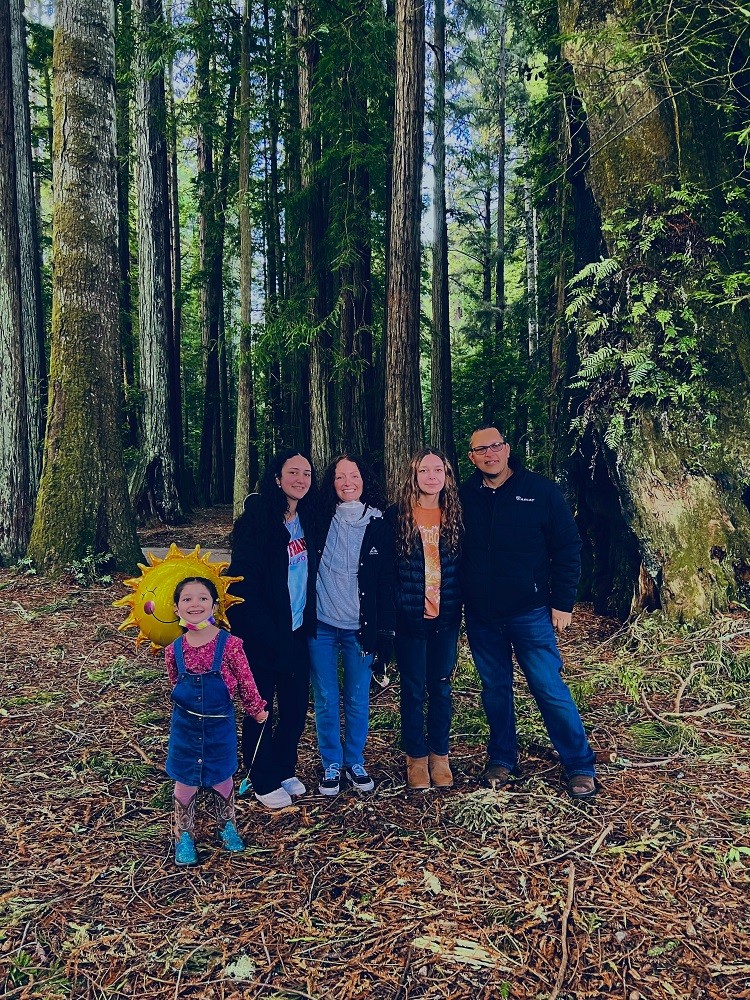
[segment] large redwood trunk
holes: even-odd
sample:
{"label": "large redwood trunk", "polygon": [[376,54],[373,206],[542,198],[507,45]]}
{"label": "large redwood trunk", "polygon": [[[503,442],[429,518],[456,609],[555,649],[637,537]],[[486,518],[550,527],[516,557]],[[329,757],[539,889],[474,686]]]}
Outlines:
{"label": "large redwood trunk", "polygon": [[[573,169],[585,164],[585,184],[604,225],[601,232],[607,255],[619,263],[613,277],[598,284],[599,301],[608,294],[619,304],[619,319],[602,333],[578,338],[577,349],[584,366],[594,366],[597,350],[646,351],[663,383],[671,378],[676,388],[670,397],[653,390],[629,394],[627,361],[576,390],[573,403],[582,433],[572,472],[589,555],[589,586],[597,608],[625,614],[632,609],[662,607],[670,616],[692,618],[746,596],[750,567],[750,327],[746,307],[731,308],[703,308],[695,292],[711,292],[712,236],[721,236],[722,185],[738,171],[737,147],[724,140],[732,126],[729,100],[720,114],[715,103],[717,79],[700,80],[695,64],[681,63],[679,54],[655,41],[662,27],[652,11],[651,48],[638,63],[637,48],[622,42],[639,22],[642,5],[614,0],[594,7],[569,0],[559,0],[564,56],[570,64],[586,122],[574,121],[574,132],[589,139]],[[637,320],[628,320],[628,295],[644,273],[652,273],[665,328],[659,340],[658,318],[648,330],[649,309]],[[579,213],[574,221],[580,243],[597,246],[588,229],[597,212]],[[645,249],[627,236],[632,232],[652,232],[654,218],[665,222]],[[686,297],[694,313],[694,325],[678,318],[679,295]],[[691,84],[681,93],[671,85],[674,72]],[[698,202],[690,202],[691,187],[707,194]],[[680,348],[680,337],[695,338],[691,350]],[[734,35],[729,23],[724,40],[729,53]],[[691,7],[684,15],[699,19],[704,9]],[[679,283],[679,293],[668,297],[674,283]],[[623,230],[623,219],[637,228]],[[665,327],[674,322],[674,337]],[[669,198],[674,190],[683,201]]]}

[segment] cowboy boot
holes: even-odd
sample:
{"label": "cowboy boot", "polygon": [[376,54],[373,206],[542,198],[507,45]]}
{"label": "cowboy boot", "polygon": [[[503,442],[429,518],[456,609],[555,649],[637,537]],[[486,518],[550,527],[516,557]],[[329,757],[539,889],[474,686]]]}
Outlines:
{"label": "cowboy boot", "polygon": [[429,771],[432,783],[435,787],[442,788],[452,787],[453,783],[453,775],[449,763],[448,755],[438,755],[431,752],[429,755]]}
{"label": "cowboy boot", "polygon": [[234,788],[226,799],[215,789],[211,789],[213,804],[213,813],[218,825],[218,835],[226,850],[233,852],[241,852],[246,848],[240,836],[236,825],[235,798]]}
{"label": "cowboy boot", "polygon": [[430,788],[430,777],[428,769],[428,757],[426,756],[417,758],[406,755],[407,788],[413,790],[422,790]]}
{"label": "cowboy boot", "polygon": [[197,864],[198,859],[194,839],[195,813],[197,793],[195,793],[185,805],[174,797],[174,826],[175,848],[175,864],[182,866],[191,866]]}

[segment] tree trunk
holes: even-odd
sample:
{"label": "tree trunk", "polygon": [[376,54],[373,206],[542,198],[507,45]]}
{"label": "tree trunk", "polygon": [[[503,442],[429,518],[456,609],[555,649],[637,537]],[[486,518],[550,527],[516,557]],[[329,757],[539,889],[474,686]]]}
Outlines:
{"label": "tree trunk", "polygon": [[46,397],[46,369],[37,214],[33,179],[28,67],[22,0],[10,0],[10,27],[13,118],[15,137],[17,183],[16,188],[20,255],[21,311],[24,366],[26,377],[26,403],[29,486],[31,498],[35,496],[40,478],[43,434],[43,401]]}
{"label": "tree trunk", "polygon": [[118,235],[120,284],[119,289],[120,331],[123,360],[123,379],[125,390],[128,446],[134,449],[138,447],[140,435],[137,406],[135,401],[137,386],[134,334],[132,317],[133,303],[131,284],[130,223],[131,131],[132,75],[133,43],[131,0],[122,0],[116,6],[116,57],[118,85],[116,91],[118,186]]}
{"label": "tree trunk", "polygon": [[251,308],[252,270],[252,221],[249,203],[250,155],[250,12],[250,0],[245,0],[242,30],[240,76],[238,207],[238,216],[240,236],[240,333],[238,357],[238,379],[234,483],[233,488],[233,512],[235,519],[242,513],[245,496],[255,487],[258,476],[258,452],[257,448],[252,353],[252,312]]}
{"label": "tree trunk", "polygon": [[15,150],[15,91],[12,78],[11,33],[12,2],[0,0],[0,245],[2,249],[0,256],[0,560],[12,562],[22,555],[28,541],[31,524],[30,456],[28,448],[27,390],[24,349],[23,295],[21,285],[21,246],[18,204],[18,173]]}
{"label": "tree trunk", "polygon": [[312,102],[313,79],[318,58],[318,44],[312,37],[313,28],[309,3],[301,2],[298,8],[298,27],[300,47],[299,62],[299,115],[301,132],[301,178],[303,195],[306,195],[306,210],[304,218],[304,264],[308,303],[308,317],[311,328],[309,367],[309,411],[311,454],[313,464],[320,472],[332,456],[330,384],[330,335],[323,321],[328,314],[325,261],[321,259],[325,227],[323,199],[320,180],[315,176],[320,157],[320,139]]}
{"label": "tree trunk", "polygon": [[99,553],[111,552],[117,569],[131,571],[142,556],[129,500],[120,439],[121,395],[121,360],[118,326],[118,268],[115,110],[114,7],[99,0],[61,0],[58,6],[54,38],[54,58],[53,275],[52,344],[50,372],[50,396],[42,477],[28,555],[39,565],[56,569],[85,556],[88,550]]}
{"label": "tree trunk", "polygon": [[152,70],[153,36],[165,27],[161,0],[134,0],[137,43],[134,117],[136,150],[139,266],[139,364],[143,424],[142,457],[147,469],[146,483],[152,511],[165,523],[176,524],[183,518],[178,490],[175,457],[177,444],[172,435],[172,364],[170,356],[173,344],[168,176],[164,122],[166,107],[163,69]]}
{"label": "tree trunk", "polygon": [[196,48],[196,85],[198,93],[197,178],[199,209],[199,249],[201,280],[200,300],[201,338],[204,357],[203,402],[198,473],[198,491],[203,503],[209,504],[217,500],[217,471],[223,467],[220,436],[219,315],[220,290],[222,275],[219,269],[217,208],[218,194],[214,168],[213,137],[216,109],[212,98],[210,75],[210,13],[207,0],[201,0],[196,6],[197,43]]}
{"label": "tree trunk", "polygon": [[[670,616],[692,619],[737,597],[747,600],[746,582],[750,576],[750,449],[747,432],[750,419],[750,325],[745,309],[715,308],[703,315],[700,297],[693,298],[689,275],[700,272],[700,258],[712,254],[707,238],[719,234],[721,184],[737,173],[737,147],[724,140],[728,127],[713,99],[716,79],[700,81],[695,63],[679,68],[690,75],[680,97],[672,92],[668,68],[659,57],[657,22],[628,49],[622,29],[635,8],[629,3],[590,6],[559,0],[564,58],[569,59],[591,142],[585,177],[604,224],[603,236],[609,256],[632,252],[617,226],[623,219],[641,225],[650,218],[668,217],[667,191],[704,189],[711,198],[703,209],[686,207],[676,221],[665,236],[656,235],[656,252],[646,261],[661,296],[667,295],[678,275],[695,315],[693,358],[703,364],[704,372],[692,379],[675,374],[668,355],[654,354],[665,376],[683,377],[685,391],[692,391],[698,378],[712,409],[709,417],[672,399],[634,398],[617,435],[612,436],[612,392],[603,393],[597,384],[575,405],[590,416],[579,449],[582,463],[574,468],[582,523],[594,552],[593,596],[598,609],[626,613],[632,609],[661,606]],[[625,311],[617,314],[616,334],[602,346],[637,347],[650,343],[644,319],[625,328]],[[579,336],[578,351],[585,361],[598,344]],[[639,280],[639,270],[625,267],[621,289]],[[579,215],[575,220],[576,229],[585,234],[592,221]],[[644,37],[654,47],[636,62]],[[703,296],[711,287],[699,279],[696,290]],[[690,18],[702,17],[701,5],[691,9]],[[736,39],[727,27],[726,50]],[[679,34],[679,13],[669,29]],[[685,270],[685,260],[697,270]]]}
{"label": "tree trunk", "polygon": [[434,169],[433,216],[432,325],[431,402],[430,412],[431,444],[444,452],[456,469],[456,450],[454,441],[449,302],[447,213],[445,180],[445,96],[446,74],[446,24],[444,0],[436,0],[434,15],[434,96],[433,119],[434,138],[433,151]]}
{"label": "tree trunk", "polygon": [[[498,92],[498,108],[497,201],[496,233],[495,308],[495,323],[494,336],[496,357],[500,353],[504,336],[506,300],[505,289],[505,199],[506,177],[506,117],[507,61],[506,41],[507,31],[507,3],[503,0],[500,25],[500,46]],[[494,412],[498,414],[500,403],[496,386],[497,375],[493,380],[492,403]]]}
{"label": "tree trunk", "polygon": [[[185,442],[187,438],[187,426],[184,422],[184,393],[181,366],[182,310],[182,278],[177,139],[177,125],[173,83],[174,67],[171,60],[167,67],[166,99],[167,103],[167,121],[170,255],[172,322],[172,343],[170,353],[170,386],[171,408],[170,413],[171,437],[175,444],[175,467],[180,498],[184,510],[190,500],[188,481],[185,468]],[[171,26],[171,3],[167,3],[168,18]]]}
{"label": "tree trunk", "polygon": [[344,78],[342,119],[345,130],[344,139],[354,152],[344,158],[338,186],[339,197],[345,199],[344,218],[345,261],[339,270],[339,354],[337,452],[369,453],[369,429],[373,399],[371,265],[372,256],[370,240],[370,187],[369,172],[360,152],[368,146],[367,102],[358,89],[359,83],[354,72],[347,70]]}
{"label": "tree trunk", "polygon": [[[483,421],[488,422],[498,419],[495,410],[496,357],[495,352],[495,326],[493,314],[493,256],[492,191],[488,186],[484,191],[482,223],[483,227],[482,256],[482,304],[479,315],[481,335],[484,383],[482,393]],[[487,180],[492,175],[486,171]]]}
{"label": "tree trunk", "polygon": [[420,267],[421,179],[423,152],[425,10],[421,0],[396,0],[396,24],[397,28],[391,226],[390,232],[386,314],[387,336],[385,367],[384,457],[386,485],[390,496],[395,494],[411,454],[423,443],[423,415],[420,378]]}
{"label": "tree trunk", "polygon": [[217,287],[217,310],[219,322],[219,354],[220,444],[219,452],[222,458],[221,473],[217,478],[218,488],[217,494],[221,502],[226,503],[232,498],[234,473],[233,469],[234,447],[229,386],[229,366],[226,327],[224,285],[223,281],[227,211],[230,183],[230,166],[234,137],[234,123],[241,38],[234,32],[229,55],[229,67],[230,78],[226,108],[226,126],[220,166],[217,209],[217,238],[215,271]]}

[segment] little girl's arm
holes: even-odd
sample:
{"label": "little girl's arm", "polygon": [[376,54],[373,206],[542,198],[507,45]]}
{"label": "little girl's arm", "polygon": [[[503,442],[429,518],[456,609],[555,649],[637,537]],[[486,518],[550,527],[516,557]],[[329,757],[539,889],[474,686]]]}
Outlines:
{"label": "little girl's arm", "polygon": [[175,686],[177,682],[178,674],[173,646],[171,644],[165,648],[165,663],[171,687]]}
{"label": "little girl's arm", "polygon": [[237,690],[245,712],[254,717],[262,713],[268,703],[261,696],[258,690],[247,660],[242,642],[238,637],[230,637],[226,647],[223,666],[228,666],[237,682]]}

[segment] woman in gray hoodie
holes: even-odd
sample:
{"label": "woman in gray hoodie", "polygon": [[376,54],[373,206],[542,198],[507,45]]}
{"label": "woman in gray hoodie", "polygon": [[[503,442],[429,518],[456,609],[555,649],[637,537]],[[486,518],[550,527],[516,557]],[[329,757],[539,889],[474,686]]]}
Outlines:
{"label": "woman in gray hoodie", "polygon": [[[374,660],[385,666],[392,658],[395,620],[394,591],[394,530],[383,519],[385,500],[369,467],[356,455],[341,455],[330,464],[323,476],[320,493],[322,521],[317,541],[319,564],[316,587],[317,601],[317,635],[308,639],[318,742],[324,774],[318,788],[323,795],[337,795],[342,779],[358,792],[370,792],[375,784],[365,768],[363,754],[369,726],[369,690]],[[340,712],[339,655],[343,664],[344,735],[342,740]]]}

